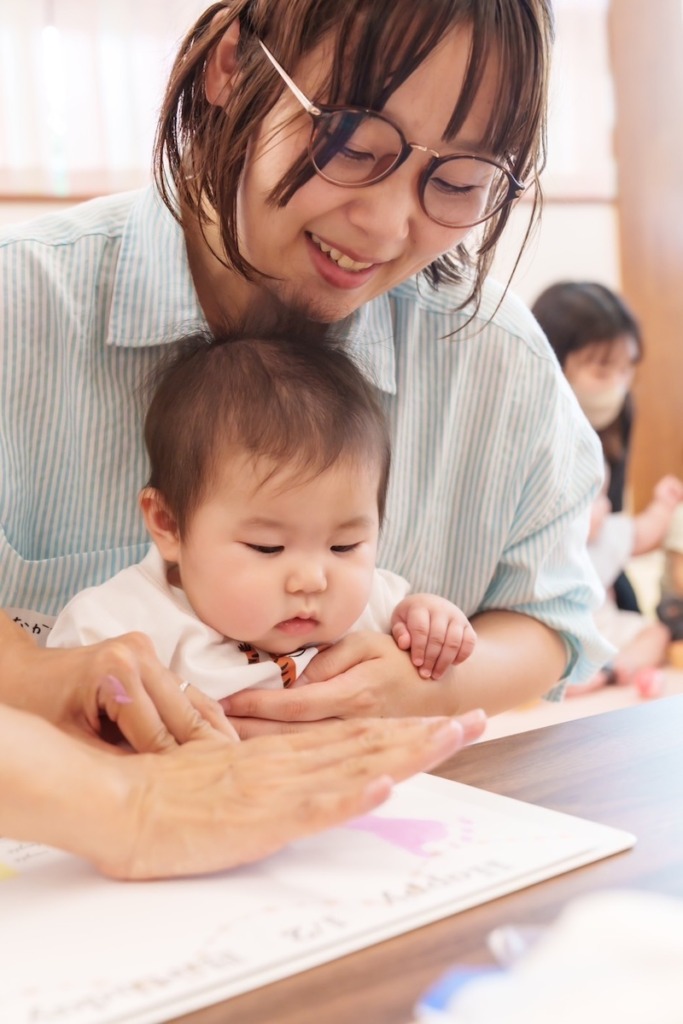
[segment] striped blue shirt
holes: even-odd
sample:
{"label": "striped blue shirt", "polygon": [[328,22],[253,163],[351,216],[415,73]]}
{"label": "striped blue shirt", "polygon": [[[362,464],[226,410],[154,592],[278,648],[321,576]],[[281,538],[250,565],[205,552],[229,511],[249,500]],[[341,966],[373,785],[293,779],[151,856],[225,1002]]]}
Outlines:
{"label": "striped blue shirt", "polygon": [[[524,305],[489,282],[477,317],[452,312],[459,299],[458,288],[429,289],[423,281],[410,280],[359,310],[350,327],[351,343],[359,361],[383,391],[393,435],[394,459],[379,563],[407,578],[415,590],[444,594],[470,615],[484,609],[512,609],[535,617],[563,634],[569,653],[567,678],[585,679],[609,654],[595,629],[591,611],[601,596],[585,547],[589,504],[599,484],[602,463],[598,439],[583,417],[543,335]],[[98,583],[143,557],[149,545],[135,499],[148,474],[142,436],[144,409],[140,384],[180,332],[206,326],[192,281],[181,229],[151,189],[100,199],[0,232],[0,607],[31,609],[50,617],[79,590]]]}

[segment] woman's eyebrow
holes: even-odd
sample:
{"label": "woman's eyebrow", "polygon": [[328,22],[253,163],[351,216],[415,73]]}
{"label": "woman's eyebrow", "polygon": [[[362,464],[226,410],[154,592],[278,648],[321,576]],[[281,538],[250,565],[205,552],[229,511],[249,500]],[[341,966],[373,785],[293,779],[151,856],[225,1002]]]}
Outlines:
{"label": "woman's eyebrow", "polygon": [[[473,155],[490,158],[496,158],[496,154],[490,147],[490,141],[480,135],[476,137],[462,135],[458,133],[455,137],[448,137],[444,134],[440,140],[440,145],[451,148],[457,146],[459,151],[464,151]],[[488,126],[487,125],[482,133],[485,137],[488,133]]]}
{"label": "woman's eyebrow", "polygon": [[405,130],[399,118],[387,112],[387,116],[401,128],[405,137],[409,143],[425,146],[429,149],[439,152],[440,156],[470,155],[495,160],[500,159],[500,155],[495,153],[479,138],[475,139],[458,135],[454,139],[442,135],[437,145],[433,147],[427,145],[426,141],[421,137],[412,138],[410,133]]}

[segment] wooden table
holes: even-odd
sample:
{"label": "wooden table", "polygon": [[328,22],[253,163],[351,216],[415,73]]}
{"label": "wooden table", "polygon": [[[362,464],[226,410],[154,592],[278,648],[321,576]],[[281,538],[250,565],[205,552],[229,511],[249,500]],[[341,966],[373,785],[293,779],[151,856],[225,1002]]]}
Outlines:
{"label": "wooden table", "polygon": [[485,789],[631,831],[639,838],[635,848],[451,917],[299,975],[178,1019],[190,1024],[408,1024],[416,997],[441,971],[454,964],[491,962],[484,940],[489,930],[502,924],[551,922],[568,899],[591,890],[619,886],[637,887],[683,897],[683,695],[474,745],[440,768],[437,774]]}

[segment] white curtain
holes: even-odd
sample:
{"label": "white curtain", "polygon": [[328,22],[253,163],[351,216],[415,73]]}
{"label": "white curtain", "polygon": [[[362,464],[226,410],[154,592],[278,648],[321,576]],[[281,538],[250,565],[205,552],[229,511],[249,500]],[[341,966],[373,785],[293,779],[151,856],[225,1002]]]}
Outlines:
{"label": "white curtain", "polygon": [[608,17],[609,0],[553,0],[556,19],[556,42],[553,58],[550,95],[548,144],[548,161],[543,181],[545,195],[559,199],[612,200],[616,195],[616,169],[613,152],[614,103],[612,78],[609,60]]}
{"label": "white curtain", "polygon": [[166,77],[181,37],[211,0],[0,0],[0,193],[63,195],[135,186],[148,179],[154,127]]}
{"label": "white curtain", "polygon": [[[0,195],[62,195],[93,194],[136,186],[148,180],[156,117],[169,67],[181,37],[211,0],[0,0]],[[557,42],[552,82],[549,159],[543,187],[548,195],[563,198],[612,198],[615,178],[611,149],[612,101],[606,29],[607,0],[554,0],[557,22]]]}

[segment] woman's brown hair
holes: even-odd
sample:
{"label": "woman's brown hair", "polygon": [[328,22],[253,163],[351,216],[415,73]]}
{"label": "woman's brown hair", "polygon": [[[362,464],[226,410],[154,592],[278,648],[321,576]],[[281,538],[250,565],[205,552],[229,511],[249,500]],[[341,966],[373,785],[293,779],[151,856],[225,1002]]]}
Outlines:
{"label": "woman's brown hair", "polygon": [[[154,164],[156,182],[166,205],[179,220],[181,208],[203,224],[203,204],[208,203],[217,213],[228,264],[250,280],[258,273],[240,254],[237,236],[237,197],[250,139],[283,92],[283,84],[258,45],[260,38],[293,77],[302,59],[327,37],[335,42],[332,64],[324,90],[326,103],[352,103],[381,111],[390,96],[430,54],[442,38],[456,26],[468,26],[472,33],[468,70],[447,129],[448,139],[456,137],[473,103],[489,56],[494,54],[499,68],[498,95],[483,142],[518,179],[534,186],[526,241],[539,213],[541,195],[537,179],[545,160],[546,99],[553,28],[550,0],[244,0],[231,0],[230,4],[215,3],[205,11],[184,40],[172,70],[157,130]],[[473,270],[471,289],[463,305],[473,298],[477,304],[496,244],[510,216],[509,204],[484,224],[476,253],[471,254],[465,243],[440,257],[422,271],[431,285],[460,281]],[[204,86],[205,67],[225,31],[236,18],[241,23],[236,83],[222,108],[207,101]],[[305,152],[269,196],[272,203],[283,206],[315,172]]]}

